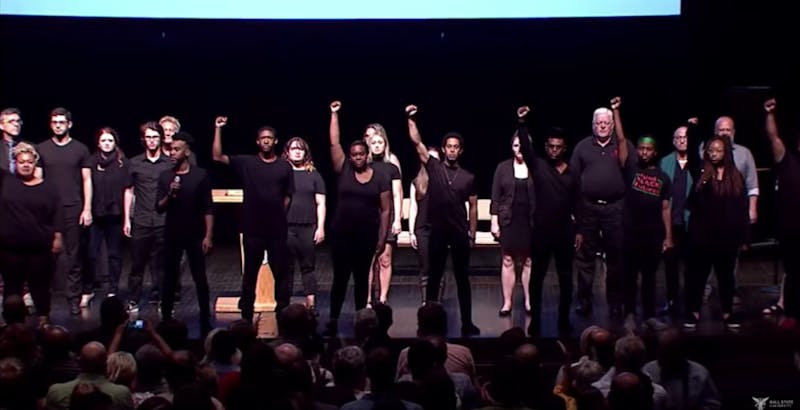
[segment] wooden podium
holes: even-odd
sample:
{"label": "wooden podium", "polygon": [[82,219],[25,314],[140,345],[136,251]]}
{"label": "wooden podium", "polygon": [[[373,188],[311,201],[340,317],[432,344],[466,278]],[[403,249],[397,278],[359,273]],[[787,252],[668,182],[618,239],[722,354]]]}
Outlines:
{"label": "wooden podium", "polygon": [[[268,263],[268,256],[265,251],[264,258],[259,270],[256,288],[256,295],[254,307],[255,312],[274,312],[276,307],[276,301],[274,295],[275,284],[273,275]],[[241,204],[243,201],[243,190],[212,189],[212,198],[214,203],[230,203]],[[215,312],[220,313],[239,313],[240,311],[238,304],[240,297],[217,297],[215,304]],[[242,269],[241,273],[243,274],[244,258],[243,235],[239,233],[240,257]]]}

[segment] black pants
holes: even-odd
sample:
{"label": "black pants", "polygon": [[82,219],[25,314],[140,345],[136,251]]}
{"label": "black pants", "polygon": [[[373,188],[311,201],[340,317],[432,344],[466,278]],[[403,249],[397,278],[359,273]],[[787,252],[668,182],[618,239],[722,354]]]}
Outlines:
{"label": "black pants", "polygon": [[665,267],[665,275],[667,291],[667,299],[674,302],[678,301],[680,286],[680,264],[683,260],[684,265],[687,265],[688,248],[687,243],[686,230],[683,225],[672,225],[673,247],[664,253]]}
{"label": "black pants", "polygon": [[470,248],[470,239],[466,234],[457,232],[433,228],[431,232],[429,252],[430,271],[427,289],[426,299],[430,301],[437,301],[440,295],[440,285],[444,272],[449,247],[451,253],[453,265],[454,277],[456,281],[462,325],[472,325],[471,296],[471,287],[469,278]]}
{"label": "black pants", "polygon": [[[573,272],[574,238],[571,227],[565,227],[554,229],[543,229],[534,234],[531,253],[532,263],[531,275],[529,284],[531,303],[532,317],[538,318],[542,311],[542,303],[543,285],[550,263],[551,257],[555,258],[555,265],[558,277],[560,295],[558,312],[560,318],[567,319],[569,315],[569,309],[572,301],[573,281],[572,276]],[[564,232],[571,233],[567,235],[560,234]]]}
{"label": "black pants", "polygon": [[93,276],[89,278],[89,269],[84,270],[84,260],[86,256],[86,252],[88,239],[88,230],[79,225],[79,220],[82,209],[80,203],[75,205],[65,206],[63,210],[64,216],[64,231],[63,235],[64,247],[64,251],[57,258],[56,266],[61,268],[66,272],[67,298],[71,301],[77,302],[82,293],[91,293],[93,288]]}
{"label": "black pants", "polygon": [[210,318],[209,289],[206,274],[205,258],[202,248],[202,238],[181,237],[183,238],[166,238],[165,243],[165,269],[161,310],[163,320],[171,319],[175,300],[175,290],[181,274],[181,258],[185,251],[189,262],[190,271],[195,284],[199,309],[201,326],[207,326]]}
{"label": "black pants", "polygon": [[[288,262],[288,285],[293,287],[295,264],[298,263],[302,277],[303,288],[305,296],[316,295],[318,290],[318,283],[315,271],[315,250],[314,235],[317,228],[316,224],[291,224],[288,228],[288,235],[287,242],[290,258]],[[293,290],[289,290],[293,295]]]}
{"label": "black pants", "polygon": [[622,225],[622,215],[623,201],[619,200],[605,204],[597,204],[584,199],[581,205],[581,223],[579,230],[582,234],[584,239],[583,243],[577,254],[578,282],[578,302],[583,306],[592,306],[593,298],[593,282],[596,270],[596,260],[598,251],[603,250],[606,256],[606,294],[609,307],[618,309],[622,307],[624,289],[622,263],[623,232]]}
{"label": "black pants", "polygon": [[160,287],[163,282],[164,260],[164,226],[149,227],[133,225],[131,243],[132,265],[128,283],[129,295],[128,300],[138,303],[140,302],[145,266],[149,266],[153,291],[151,295],[151,300],[157,300],[161,297]]}
{"label": "black pants", "polygon": [[276,312],[280,312],[284,308],[289,305],[291,294],[291,284],[288,280],[288,266],[287,262],[288,256],[287,240],[285,237],[269,238],[244,234],[244,262],[242,284],[242,293],[239,303],[242,317],[248,320],[252,320],[254,309],[258,276],[264,257],[264,252],[267,252],[268,263],[273,275],[275,287]]}
{"label": "black pants", "polygon": [[661,235],[650,233],[629,232],[625,232],[624,267],[624,307],[627,314],[636,313],[637,285],[639,274],[641,274],[641,295],[642,311],[644,318],[655,317],[655,300],[656,272],[661,260],[661,252],[663,244],[663,239]]}
{"label": "black pants", "polygon": [[104,241],[106,244],[108,260],[108,267],[105,278],[105,284],[108,293],[118,294],[118,290],[121,273],[122,255],[122,216],[117,215],[115,216],[103,216],[94,219],[90,229],[90,236],[88,256],[89,264],[88,273],[92,278],[96,278],[97,263],[101,253],[101,246]]}
{"label": "black pants", "polygon": [[354,285],[354,299],[356,311],[366,307],[368,292],[368,277],[373,258],[376,252],[378,233],[375,229],[364,233],[334,233],[332,245],[333,273],[333,280],[331,292],[331,305],[330,318],[335,320],[339,318],[346,294],[349,281],[352,274]]}
{"label": "black pants", "polygon": [[691,241],[689,266],[686,278],[686,313],[699,312],[702,305],[703,294],[707,280],[713,267],[718,283],[722,313],[732,313],[735,284],[734,272],[739,248],[736,244],[721,245],[716,243],[711,243]]}
{"label": "black pants", "polygon": [[784,307],[786,315],[796,319],[800,319],[800,232],[790,232],[781,234],[780,241],[780,249],[785,271],[785,280],[783,289],[784,295]]}
{"label": "black pants", "polygon": [[22,297],[24,293],[24,285],[26,281],[38,315],[43,316],[49,315],[51,308],[51,296],[50,287],[55,268],[55,258],[49,249],[34,250],[5,249],[0,246],[0,270],[4,283],[3,295],[5,299],[11,295],[18,295]]}

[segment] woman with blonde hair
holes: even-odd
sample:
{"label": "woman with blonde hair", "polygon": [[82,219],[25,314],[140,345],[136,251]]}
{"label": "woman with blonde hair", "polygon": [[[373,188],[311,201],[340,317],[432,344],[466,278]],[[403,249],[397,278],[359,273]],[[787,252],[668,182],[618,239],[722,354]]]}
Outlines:
{"label": "woman with blonde hair", "polygon": [[30,144],[21,141],[13,149],[12,153],[15,163],[16,174],[12,174],[4,170],[0,171],[0,262],[0,270],[4,283],[4,299],[14,294],[23,296],[23,284],[27,281],[41,326],[47,323],[51,302],[50,286],[55,268],[55,255],[63,251],[63,237],[64,227],[63,208],[57,186],[36,175],[35,170],[39,157],[38,151]]}
{"label": "woman with blonde hair", "polygon": [[325,238],[326,200],[326,188],[324,180],[315,168],[312,155],[308,143],[302,138],[296,137],[291,139],[284,145],[283,156],[292,166],[293,170],[295,191],[287,213],[288,225],[289,271],[288,283],[293,284],[293,280],[295,261],[299,264],[307,307],[316,315],[315,302],[315,296],[317,292],[317,276],[315,272],[315,246],[323,242]]}

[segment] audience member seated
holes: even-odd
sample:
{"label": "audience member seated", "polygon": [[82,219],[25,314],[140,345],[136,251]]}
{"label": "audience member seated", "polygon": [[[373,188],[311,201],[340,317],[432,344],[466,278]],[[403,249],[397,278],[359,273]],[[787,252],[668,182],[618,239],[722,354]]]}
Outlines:
{"label": "audience member seated", "polygon": [[667,402],[667,396],[666,392],[662,386],[652,382],[651,378],[642,371],[645,361],[646,351],[644,343],[639,337],[630,335],[618,340],[615,345],[614,356],[614,364],[601,379],[592,385],[602,392],[607,398],[615,375],[625,372],[631,373],[637,376],[638,382],[642,384],[642,389],[649,392],[649,395],[653,397],[654,408],[658,410],[666,408]]}
{"label": "audience member seated", "polygon": [[38,408],[37,403],[37,398],[33,391],[32,382],[29,376],[26,372],[25,367],[19,359],[11,357],[7,357],[0,360],[0,409],[9,409],[34,410]]}
{"label": "audience member seated", "polygon": [[565,401],[552,393],[553,380],[545,380],[542,374],[542,363],[539,354],[538,348],[532,344],[524,344],[515,351],[513,356],[515,367],[515,376],[516,382],[521,394],[522,404],[526,407],[533,409],[565,409]]}
{"label": "audience member seated", "polygon": [[109,395],[102,392],[96,384],[83,382],[76,385],[71,394],[69,402],[69,410],[111,410],[113,405],[112,399]]}
{"label": "audience member seated", "polygon": [[161,322],[157,325],[156,331],[170,347],[173,351],[184,350],[188,348],[188,327],[182,322],[176,319],[172,318]]}
{"label": "audience member seated", "polygon": [[333,375],[333,385],[323,387],[318,390],[317,399],[318,401],[340,407],[347,403],[361,398],[365,391],[367,380],[365,363],[366,359],[363,350],[357,346],[347,346],[336,351],[332,359]]}
{"label": "audience member seated", "polygon": [[173,405],[170,401],[165,398],[161,397],[150,397],[137,406],[135,410],[173,410]]}
{"label": "audience member seated", "polygon": [[283,309],[278,315],[278,338],[270,344],[274,347],[283,343],[291,343],[301,348],[305,345],[307,341],[315,331],[316,327],[316,321],[313,315],[304,304],[296,303],[292,303]]}
{"label": "audience member seated", "polygon": [[531,410],[522,405],[523,401],[521,391],[519,390],[515,373],[516,368],[513,357],[508,356],[498,360],[493,367],[491,371],[490,381],[483,386],[483,394],[484,400],[491,404],[481,409],[483,410],[499,410],[512,408],[516,410]]}
{"label": "audience member seated", "polygon": [[356,344],[364,348],[365,344],[373,335],[377,333],[378,325],[378,320],[376,312],[371,308],[364,308],[357,311],[355,316],[354,331],[355,340]]}
{"label": "audience member seated", "polygon": [[243,353],[239,384],[233,388],[230,394],[221,398],[225,401],[227,410],[292,410],[291,403],[284,397],[282,389],[282,376],[276,372],[277,360],[273,349],[265,343],[256,342],[249,351]]}
{"label": "audience member seated", "polygon": [[[581,334],[579,340],[579,346],[581,358],[585,357],[594,361],[600,364],[605,372],[609,370],[613,365],[614,361],[614,348],[615,344],[614,335],[609,331],[598,326],[593,325],[586,328]],[[564,376],[563,367],[559,372],[556,378],[556,384],[562,384],[562,379]],[[576,362],[571,365],[575,366],[579,363]]]}
{"label": "audience member seated", "polygon": [[47,393],[46,402],[48,409],[55,410],[65,410],[70,408],[71,396],[77,385],[81,383],[90,383],[95,385],[99,391],[109,396],[115,408],[120,409],[134,409],[131,394],[128,388],[112,383],[105,377],[107,358],[106,348],[100,342],[89,342],[81,349],[78,361],[81,371],[77,378],[70,382],[55,384],[50,387]]}
{"label": "audience member seated", "polygon": [[358,400],[348,403],[341,407],[341,410],[372,410],[373,407],[385,409],[391,408],[394,409],[398,408],[408,410],[423,410],[418,404],[402,400],[394,393],[394,384],[396,369],[391,353],[386,348],[376,348],[366,356],[366,370],[370,388],[370,392],[364,395]]}
{"label": "audience member seated", "polygon": [[126,326],[129,318],[126,308],[122,301],[115,296],[111,296],[104,299],[100,306],[100,324],[98,328],[79,334],[75,337],[76,347],[83,346],[93,341],[99,342],[109,350],[115,335],[118,331],[122,332],[117,350],[131,353],[135,353],[141,346],[148,342],[148,339],[142,330],[136,329]]}
{"label": "audience member seated", "polygon": [[501,333],[498,339],[498,348],[496,351],[495,361],[514,354],[519,347],[527,343],[527,336],[522,328],[518,327],[513,327]]}
{"label": "audience member seated", "polygon": [[257,330],[254,325],[247,321],[242,319],[240,319],[233,322],[229,325],[228,329],[232,336],[237,349],[241,352],[247,351],[257,340]]}
{"label": "audience member seated", "polygon": [[0,340],[0,358],[9,357],[13,357],[18,359],[24,364],[26,377],[30,380],[34,395],[38,398],[44,398],[48,388],[46,370],[42,350],[36,342],[36,335],[33,329],[27,327],[21,323],[17,323],[7,327]]}
{"label": "audience member seated", "polygon": [[2,317],[4,321],[4,325],[0,329],[0,336],[6,327],[15,324],[25,324],[26,319],[28,312],[27,307],[25,306],[23,298],[18,295],[10,295],[3,300],[2,309],[3,307]]}
{"label": "audience member seated", "polygon": [[230,373],[239,373],[240,369],[241,354],[236,347],[236,341],[233,335],[226,329],[221,329],[212,336],[210,348],[207,352],[207,358],[203,361],[210,364],[214,369],[218,378],[224,378]]}
{"label": "audience member seated", "polygon": [[[417,337],[424,338],[431,336],[437,336],[446,340],[448,331],[447,314],[442,304],[435,302],[429,302],[418,309],[417,316],[418,326]],[[460,345],[447,342],[447,359],[444,365],[446,369],[449,373],[463,373],[469,376],[472,380],[476,380],[475,363],[471,352],[467,347]],[[408,347],[400,352],[397,363],[397,378],[409,373],[407,362]]]}
{"label": "audience member seated", "polygon": [[313,410],[331,410],[338,409],[339,407],[315,401],[314,393],[315,389],[314,383],[312,377],[312,372],[308,362],[303,356],[302,351],[296,346],[290,343],[285,343],[275,348],[276,356],[280,370],[285,376],[285,384],[282,390],[294,409]]}
{"label": "audience member seated", "polygon": [[169,391],[164,375],[167,362],[165,355],[156,347],[150,343],[141,347],[136,353],[135,357],[137,368],[137,375],[132,394],[134,405],[137,409],[140,404],[151,397],[166,393]]}
{"label": "audience member seated", "polygon": [[47,374],[46,378],[48,386],[56,383],[62,383],[67,382],[76,378],[80,372],[80,368],[74,354],[70,351],[71,344],[69,332],[64,328],[60,326],[50,326],[43,330],[41,343],[45,369]]}
{"label": "audience member seated", "polygon": [[658,360],[649,362],[643,367],[643,371],[651,377],[654,382],[663,386],[669,397],[670,407],[677,409],[698,409],[709,410],[721,408],[720,398],[715,385],[707,369],[703,365],[687,359],[686,338],[679,330],[673,328],[663,331],[658,337]]}
{"label": "audience member seated", "polygon": [[576,408],[582,410],[605,409],[606,401],[602,393],[592,385],[604,375],[605,371],[599,363],[588,358],[588,356],[583,356],[576,364],[562,367],[564,377],[561,383],[556,385],[553,393],[564,398],[567,408]]}
{"label": "audience member seated", "polygon": [[137,367],[135,359],[133,355],[127,352],[113,352],[108,355],[106,367],[106,376],[109,381],[113,383],[127,387],[132,391],[133,384],[137,373]]}
{"label": "audience member seated", "polygon": [[615,375],[610,385],[608,396],[608,405],[610,410],[630,410],[634,409],[641,410],[650,410],[654,408],[653,396],[649,387],[650,383],[640,378],[641,373],[637,374],[626,372],[622,372]]}
{"label": "audience member seated", "polygon": [[458,396],[453,381],[450,376],[442,366],[437,366],[428,373],[419,383],[419,403],[424,409],[449,410],[475,408],[459,406]]}
{"label": "audience member seated", "polygon": [[182,385],[174,392],[173,401],[173,410],[218,410],[223,408],[215,405],[213,399],[205,388],[199,382],[193,382]]}
{"label": "audience member seated", "polygon": [[[438,347],[429,339],[419,339],[409,347],[408,356],[408,364],[410,372],[399,379],[395,388],[400,398],[412,402],[418,403],[427,409],[425,403],[449,403],[453,397],[441,397],[444,395],[455,396],[454,405],[458,408],[464,408],[462,399],[463,391],[471,386],[471,381],[465,374],[456,374],[462,384],[459,390],[455,385],[455,381],[446,371],[443,366],[446,359],[446,343],[442,340]],[[431,377],[434,372],[439,370],[451,379],[450,389],[435,391],[427,386],[423,387],[424,381],[438,382],[436,377]],[[468,408],[475,408],[474,402]],[[423,398],[423,389],[427,395]]]}

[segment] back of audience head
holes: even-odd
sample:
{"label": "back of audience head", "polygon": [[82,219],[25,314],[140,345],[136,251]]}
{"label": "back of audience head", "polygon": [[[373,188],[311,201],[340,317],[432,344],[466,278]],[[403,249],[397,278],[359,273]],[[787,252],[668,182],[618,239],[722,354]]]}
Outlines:
{"label": "back of audience head", "polygon": [[162,352],[152,344],[146,344],[136,351],[135,357],[137,368],[137,383],[139,387],[146,389],[157,387],[162,382],[166,365],[166,359]]}
{"label": "back of audience head", "polygon": [[19,323],[25,323],[28,312],[24,302],[23,298],[18,295],[10,295],[6,298],[4,298],[2,306],[3,310],[2,316],[4,321],[8,325]]}
{"label": "back of audience head", "polygon": [[429,336],[424,339],[431,343],[434,348],[434,361],[436,365],[440,366],[444,366],[447,359],[448,350],[446,341],[443,337],[439,336]]}
{"label": "back of audience head", "polygon": [[215,369],[211,364],[207,363],[202,363],[198,365],[196,371],[197,379],[197,383],[204,388],[204,389],[209,395],[213,396],[216,394],[218,387],[218,376]]}
{"label": "back of audience head", "polygon": [[262,342],[257,341],[249,350],[244,353],[240,373],[241,384],[247,388],[259,388],[270,383],[273,376],[272,370],[277,366],[277,359],[274,350],[268,345]]}
{"label": "back of audience head", "polygon": [[246,351],[257,339],[257,329],[249,322],[241,319],[231,323],[229,326],[229,331],[233,337],[236,347],[242,352]]}
{"label": "back of audience head", "polygon": [[501,333],[498,340],[499,345],[499,349],[498,353],[499,357],[502,357],[513,354],[518,348],[527,342],[527,338],[523,329],[519,327],[513,327]]}
{"label": "back of audience head", "polygon": [[157,332],[164,340],[168,344],[172,350],[181,350],[187,348],[188,344],[188,327],[182,322],[173,318],[161,322],[157,327]]}
{"label": "back of audience head", "polygon": [[30,381],[26,372],[23,362],[16,358],[12,357],[7,357],[0,360],[0,408],[5,408],[9,409],[18,408],[35,408],[35,399]]}
{"label": "back of audience head", "polygon": [[436,363],[436,350],[433,344],[429,341],[425,339],[419,339],[414,341],[409,348],[407,357],[408,363],[408,367],[413,379],[418,381],[422,379],[430,373],[432,369],[438,365],[442,365],[444,363]]}
{"label": "back of audience head", "polygon": [[498,360],[491,371],[490,381],[486,387],[488,395],[494,403],[505,406],[511,406],[521,404],[521,392],[519,388],[517,369],[513,357],[507,356]]}
{"label": "back of audience head", "polygon": [[391,307],[387,304],[383,303],[378,303],[373,305],[373,309],[377,315],[378,323],[378,328],[381,334],[388,334],[389,330],[393,324],[393,311]]}
{"label": "back of audience head", "polygon": [[116,296],[110,296],[103,300],[100,307],[100,317],[101,327],[107,331],[114,331],[121,324],[128,320],[129,316],[123,302]]}
{"label": "back of audience head", "polygon": [[132,386],[137,374],[137,364],[133,356],[127,352],[117,351],[108,355],[106,367],[106,377],[110,382],[128,387],[130,389]]}
{"label": "back of audience head", "polygon": [[661,332],[658,338],[658,363],[660,366],[663,374],[669,377],[679,377],[684,375],[688,371],[687,346],[686,336],[679,330],[674,328],[670,328]]}
{"label": "back of audience head", "polygon": [[241,358],[237,359],[238,354],[235,339],[231,332],[225,329],[222,329],[214,334],[211,340],[210,350],[207,352],[208,357],[211,361],[222,364],[238,364]]}
{"label": "back of audience head", "polygon": [[196,368],[197,363],[193,355],[187,351],[178,351],[173,353],[173,360],[166,366],[165,377],[169,388],[173,393],[182,386],[186,384],[194,383],[197,381]]}
{"label": "back of audience head", "polygon": [[70,354],[71,344],[69,332],[62,326],[50,326],[45,328],[42,335],[42,343],[43,353],[46,359],[51,362],[54,362],[67,359]]}
{"label": "back of audience head", "polygon": [[365,308],[357,311],[356,314],[354,328],[355,337],[359,345],[363,345],[369,338],[376,334],[379,324],[376,312],[370,308]]}
{"label": "back of audience head", "polygon": [[643,410],[653,409],[653,402],[652,393],[647,391],[644,381],[636,374],[629,372],[621,372],[616,375],[612,381],[608,396],[608,405],[611,410],[630,410],[632,409]]}
{"label": "back of audience head", "polygon": [[447,372],[443,367],[439,366],[432,369],[421,381],[419,388],[420,405],[425,409],[448,410],[455,410],[457,407],[457,399],[454,382]]}
{"label": "back of audience head", "polygon": [[4,331],[0,343],[0,357],[9,356],[16,357],[27,363],[39,359],[41,352],[36,340],[36,335],[34,331],[26,326],[22,323],[17,323],[7,327]]}
{"label": "back of audience head", "polygon": [[91,383],[78,383],[74,388],[71,395],[69,409],[72,410],[110,410],[112,407],[112,401],[111,397],[99,390],[95,384]]}
{"label": "back of audience head", "polygon": [[298,347],[293,344],[289,343],[284,343],[279,345],[275,349],[275,355],[278,363],[282,365],[288,365],[293,364],[299,361],[304,361],[302,351]]}
{"label": "back of audience head", "polygon": [[646,349],[643,340],[636,336],[629,335],[618,340],[615,345],[614,356],[615,359],[614,364],[617,372],[640,372],[642,367],[645,363],[646,357]]}
{"label": "back of audience head", "polygon": [[278,316],[278,323],[279,333],[283,339],[300,340],[307,338],[314,328],[312,318],[308,309],[305,305],[298,303],[293,303],[284,308]]}
{"label": "back of audience head", "polygon": [[418,336],[422,337],[435,335],[437,336],[446,337],[448,329],[447,319],[447,315],[446,311],[441,303],[429,301],[418,309],[417,316],[418,331],[417,332]]}
{"label": "back of audience head", "polygon": [[599,380],[604,375],[605,371],[599,363],[584,356],[579,361],[572,369],[573,375],[573,386],[579,391],[584,391],[591,388],[591,384]]}
{"label": "back of audience head", "polygon": [[336,351],[332,361],[334,384],[337,386],[354,389],[364,389],[366,382],[366,359],[363,350],[357,346],[347,346]]}
{"label": "back of audience head", "polygon": [[588,326],[582,333],[580,339],[580,348],[581,354],[586,355],[597,362],[607,370],[614,364],[614,351],[615,343],[613,335],[608,330],[595,326]]}
{"label": "back of audience head", "polygon": [[192,382],[181,385],[174,391],[173,406],[173,410],[214,410],[214,405],[212,401],[211,396],[201,384],[196,382]]}
{"label": "back of audience head", "polygon": [[83,373],[105,376],[106,372],[107,354],[106,348],[100,342],[90,342],[85,345],[82,348],[79,355],[78,362]]}
{"label": "back of audience head", "polygon": [[366,359],[366,370],[370,383],[371,388],[373,392],[385,392],[390,391],[393,387],[396,369],[396,361],[388,350],[389,349],[379,347],[372,350],[368,355]]}

